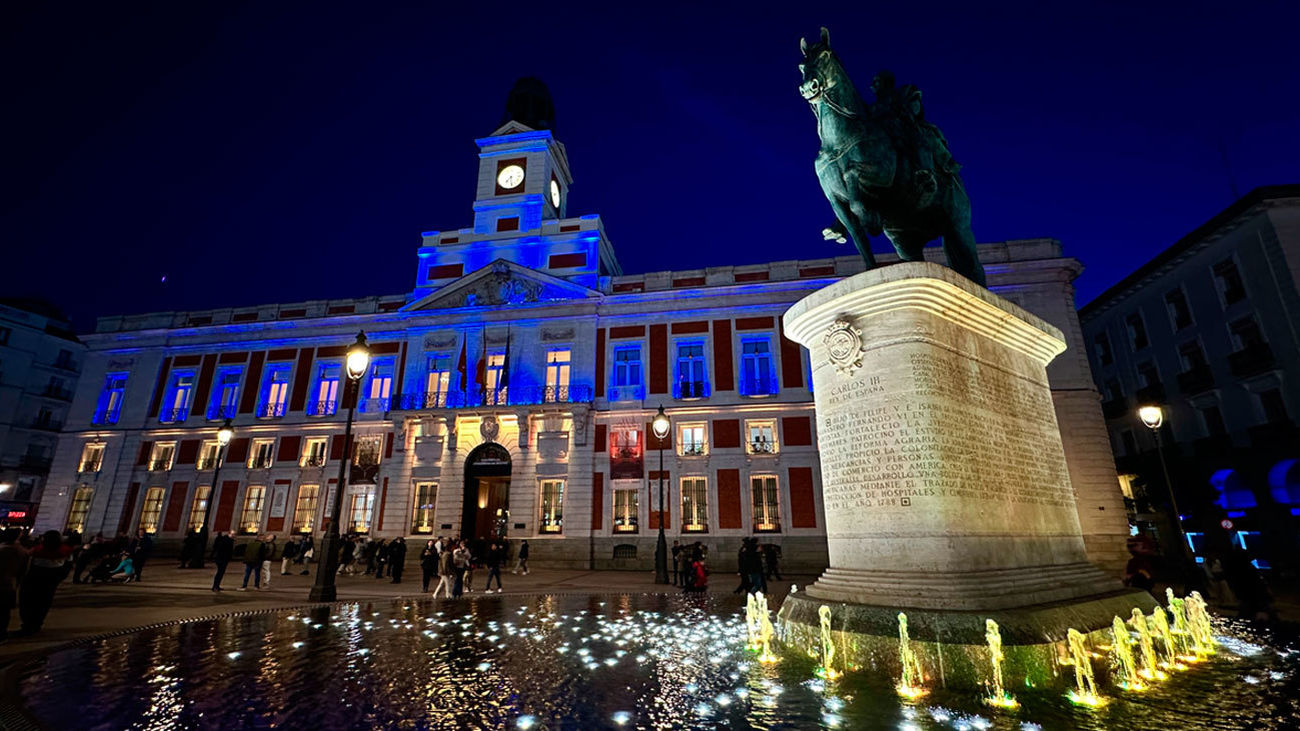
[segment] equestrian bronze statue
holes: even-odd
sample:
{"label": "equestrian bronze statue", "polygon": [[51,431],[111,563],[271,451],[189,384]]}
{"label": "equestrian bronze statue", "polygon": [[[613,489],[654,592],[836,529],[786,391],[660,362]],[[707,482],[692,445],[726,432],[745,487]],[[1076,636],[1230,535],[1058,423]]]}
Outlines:
{"label": "equestrian bronze statue", "polygon": [[811,46],[801,39],[802,53],[800,94],[809,102],[816,117],[821,146],[814,165],[823,190],[837,218],[836,224],[823,230],[824,238],[843,242],[850,236],[869,269],[876,266],[868,237],[885,233],[903,261],[922,261],[925,243],[940,237],[950,268],[982,286],[986,276],[976,254],[976,243],[970,227],[970,203],[959,174],[960,166],[953,160],[942,132],[925,119],[920,90],[911,85],[896,87],[892,73],[881,71],[872,82],[875,104],[867,105],[858,93],[830,46],[828,31],[822,27],[819,41]]}

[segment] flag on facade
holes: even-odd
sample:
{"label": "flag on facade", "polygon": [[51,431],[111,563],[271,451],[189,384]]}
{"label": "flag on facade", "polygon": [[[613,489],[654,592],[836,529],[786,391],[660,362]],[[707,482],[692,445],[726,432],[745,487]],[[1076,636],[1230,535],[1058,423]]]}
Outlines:
{"label": "flag on facade", "polygon": [[498,394],[508,388],[509,382],[510,352],[510,346],[511,332],[508,325],[507,336],[507,340],[500,378],[500,380],[497,386]]}
{"label": "flag on facade", "polygon": [[462,342],[462,347],[457,366],[458,375],[463,393],[467,393],[468,385],[467,358],[467,337]]}
{"label": "flag on facade", "polygon": [[476,381],[478,389],[482,398],[486,398],[486,374],[487,358],[486,335],[486,328],[482,329],[482,341],[480,355],[476,367]]}

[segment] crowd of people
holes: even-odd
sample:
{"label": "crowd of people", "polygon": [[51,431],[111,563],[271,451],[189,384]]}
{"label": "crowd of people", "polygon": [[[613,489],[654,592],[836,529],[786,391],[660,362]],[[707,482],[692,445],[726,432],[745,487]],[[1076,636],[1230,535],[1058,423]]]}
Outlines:
{"label": "crowd of people", "polygon": [[[768,592],[767,580],[782,580],[779,569],[782,549],[776,543],[760,544],[757,537],[742,538],[741,546],[737,553],[737,572],[739,584],[733,593]],[[678,541],[674,541],[671,548],[670,564],[673,586],[679,586],[687,593],[703,593],[707,591],[710,570],[707,563],[708,549],[701,541],[683,545]]]}

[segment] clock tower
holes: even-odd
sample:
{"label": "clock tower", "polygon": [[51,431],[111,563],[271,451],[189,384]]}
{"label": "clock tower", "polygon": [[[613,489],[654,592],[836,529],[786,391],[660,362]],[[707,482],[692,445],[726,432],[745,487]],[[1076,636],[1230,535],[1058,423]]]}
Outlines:
{"label": "clock tower", "polygon": [[420,298],[499,259],[569,279],[591,288],[599,288],[599,277],[622,273],[597,215],[586,215],[573,219],[567,218],[568,196],[572,180],[565,146],[554,137],[554,108],[548,90],[539,78],[520,78],[510,93],[502,121],[492,135],[474,140],[479,149],[479,165],[472,227],[451,232],[425,232],[419,254],[421,264],[413,297]]}

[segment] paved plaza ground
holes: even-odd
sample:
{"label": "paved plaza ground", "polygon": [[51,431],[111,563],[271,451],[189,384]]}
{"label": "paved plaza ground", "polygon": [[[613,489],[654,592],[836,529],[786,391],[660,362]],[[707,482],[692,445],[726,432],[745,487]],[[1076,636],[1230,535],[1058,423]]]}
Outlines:
{"label": "paved plaza ground", "polygon": [[[75,640],[155,624],[244,611],[310,605],[308,598],[316,567],[309,576],[279,575],[279,561],[275,562],[271,584],[258,590],[237,591],[243,576],[243,563],[231,562],[223,583],[224,591],[215,594],[210,588],[214,569],[179,569],[173,560],[162,559],[148,564],[142,582],[126,584],[74,584],[67,580],[59,586],[52,609],[42,632],[30,637],[14,637],[0,646],[0,664],[15,657]],[[672,587],[655,585],[652,572],[533,569],[528,575],[503,574],[504,594],[581,593],[681,591]],[[338,600],[343,601],[421,595],[422,579],[419,571],[404,573],[402,584],[360,575],[338,577]],[[739,584],[737,575],[722,571],[711,576],[709,591],[729,593]],[[769,591],[776,597],[784,596],[792,582],[804,586],[816,577],[786,575],[784,581],[770,582]],[[474,574],[474,593],[481,592],[488,576],[485,569]],[[11,621],[11,630],[17,628],[17,611]]]}

